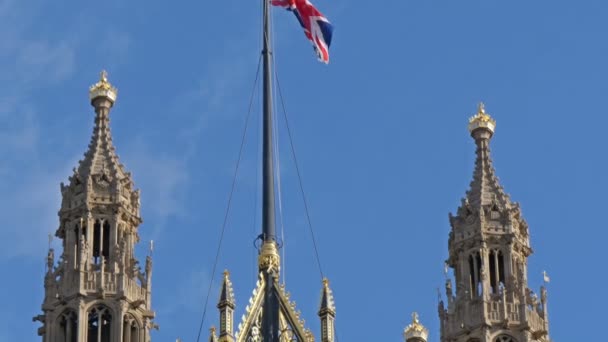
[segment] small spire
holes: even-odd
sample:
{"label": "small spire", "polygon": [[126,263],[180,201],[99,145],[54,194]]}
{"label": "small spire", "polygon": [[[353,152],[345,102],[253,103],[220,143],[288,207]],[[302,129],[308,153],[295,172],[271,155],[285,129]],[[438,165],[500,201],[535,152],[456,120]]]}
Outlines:
{"label": "small spire", "polygon": [[404,337],[406,342],[411,341],[416,341],[421,340],[426,342],[428,337],[428,329],[421,324],[420,325],[419,317],[417,312],[412,312],[412,321],[404,330]]}
{"label": "small spire", "polygon": [[[486,112],[484,104],[480,102],[477,114],[469,119],[469,130],[477,146],[476,155],[475,168],[472,181],[464,203],[461,209],[467,206],[478,209],[482,206],[495,205],[502,208],[510,207],[511,203],[509,197],[505,193],[496,176],[492,161],[490,154],[490,140],[495,130],[496,124],[495,120]],[[479,211],[480,215],[484,215],[484,211]]]}
{"label": "small spire", "polygon": [[213,325],[210,329],[209,342],[216,342],[218,341],[216,333],[216,329]]}
{"label": "small spire", "polygon": [[470,118],[468,127],[470,132],[472,133],[476,130],[482,128],[488,130],[492,134],[494,133],[496,125],[496,121],[488,114],[487,114],[485,110],[485,106],[483,102],[479,102],[477,114]]}
{"label": "small spire", "polygon": [[236,305],[232,284],[230,278],[230,274],[228,270],[225,270],[223,274],[223,281],[220,293],[220,298],[218,304],[218,308],[223,308],[221,307],[229,306],[234,309]]}
{"label": "small spire", "polygon": [[333,294],[329,286],[329,281],[326,277],[323,280],[323,287],[321,295],[319,315],[321,316],[327,313],[334,315],[336,310],[334,301]]}
{"label": "small spire", "polygon": [[111,84],[108,80],[108,73],[103,69],[100,74],[100,78],[98,82],[90,87],[89,96],[92,103],[96,98],[103,97],[109,99],[113,103],[115,102],[117,95],[117,89],[111,85]]}

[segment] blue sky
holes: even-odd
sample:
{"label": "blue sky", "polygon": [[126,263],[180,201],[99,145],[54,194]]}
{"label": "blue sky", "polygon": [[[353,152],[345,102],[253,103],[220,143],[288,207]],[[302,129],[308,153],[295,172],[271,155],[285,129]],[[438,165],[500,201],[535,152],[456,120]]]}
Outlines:
{"label": "blue sky", "polygon": [[[539,289],[542,269],[550,273],[549,308],[551,335],[555,341],[596,340],[608,302],[603,294],[607,278],[602,253],[608,236],[605,217],[608,165],[605,149],[606,116],[608,4],[604,1],[368,1],[318,0],[314,2],[336,26],[330,66],[320,65],[291,14],[274,10],[276,59],[325,274],[330,278],[337,302],[337,330],[340,341],[399,340],[412,311],[418,311],[434,342],[439,340],[436,288],[443,285],[443,260],[447,257],[448,213],[455,211],[472,177],[475,147],[465,128],[480,100],[498,123],[492,145],[494,164],[506,190],[519,203],[530,226],[533,255],[529,260],[529,287]],[[142,240],[155,239],[153,301],[161,331],[154,332],[153,341],[195,340],[214,257],[260,49],[260,1],[84,1],[0,0],[0,215],[2,219],[0,261],[3,283],[0,293],[0,341],[39,341],[31,317],[40,312],[47,234],[58,228],[59,183],[66,180],[86,149],[94,120],[86,93],[104,67],[120,93],[111,117],[115,146],[142,193]],[[255,282],[255,252],[251,243],[259,229],[258,129],[250,129],[218,270],[231,269],[240,318]],[[318,335],[317,309],[321,285],[284,129],[280,131],[287,286],[311,329]],[[216,282],[204,329],[217,322],[215,307]],[[254,128],[258,128],[259,101],[255,102]]]}

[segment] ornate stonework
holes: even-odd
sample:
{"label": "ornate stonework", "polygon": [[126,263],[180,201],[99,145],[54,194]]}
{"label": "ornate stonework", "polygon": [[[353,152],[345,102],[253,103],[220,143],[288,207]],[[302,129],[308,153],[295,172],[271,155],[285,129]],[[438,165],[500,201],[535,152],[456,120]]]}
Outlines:
{"label": "ornate stonework", "polygon": [[477,147],[477,155],[472,183],[455,215],[450,214],[449,257],[445,264],[454,270],[456,285],[455,293],[451,278],[446,281],[447,308],[442,300],[439,306],[442,342],[463,342],[470,341],[491,342],[511,340],[521,342],[549,342],[546,291],[543,287],[541,301],[527,286],[527,259],[532,253],[529,240],[528,226],[517,203],[512,202],[499,183],[490,156],[489,145],[497,123],[485,112],[484,106],[480,105],[479,112],[469,121],[469,129]]}
{"label": "ornate stonework", "polygon": [[110,110],[116,101],[116,90],[107,80],[107,73],[103,72],[100,81],[90,88],[91,103],[95,109],[95,124],[91,140],[84,158],[74,170],[68,184],[61,184],[62,204],[59,213],[60,223],[55,235],[62,240],[63,249],[59,261],[55,262],[53,249],[49,250],[45,280],[45,298],[42,306],[43,314],[34,318],[44,324],[38,331],[44,342],[84,341],[109,342],[127,341],[132,342],[148,342],[150,338],[149,330],[156,326],[152,321],[155,315],[151,307],[151,292],[152,258],[147,256],[143,270],[134,254],[135,246],[139,240],[138,227],[142,222],[140,215],[140,192],[135,189],[131,176],[119,161],[113,146],[109,123]]}

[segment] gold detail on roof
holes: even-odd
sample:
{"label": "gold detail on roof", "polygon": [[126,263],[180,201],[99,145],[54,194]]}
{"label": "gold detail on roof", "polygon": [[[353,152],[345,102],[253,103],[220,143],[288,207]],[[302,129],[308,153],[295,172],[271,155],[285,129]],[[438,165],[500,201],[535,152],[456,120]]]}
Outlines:
{"label": "gold detail on roof", "polygon": [[428,330],[421,323],[420,325],[419,317],[417,312],[412,312],[412,322],[405,328],[404,332],[404,336],[406,341],[414,337],[421,338],[426,341],[428,337]]}
{"label": "gold detail on roof", "polygon": [[496,125],[496,121],[487,113],[486,113],[484,104],[480,101],[477,114],[470,118],[468,127],[470,132],[472,132],[476,129],[481,128],[485,128],[489,130],[493,133],[495,129]]}
{"label": "gold detail on roof", "polygon": [[91,101],[98,97],[105,97],[109,98],[113,102],[115,102],[117,95],[118,90],[108,81],[108,73],[103,69],[100,74],[100,78],[98,82],[90,87],[89,94]]}
{"label": "gold detail on roof", "polygon": [[258,258],[258,264],[260,270],[266,270],[269,272],[274,272],[278,275],[280,268],[280,258],[275,242],[264,242],[262,246],[260,254]]}

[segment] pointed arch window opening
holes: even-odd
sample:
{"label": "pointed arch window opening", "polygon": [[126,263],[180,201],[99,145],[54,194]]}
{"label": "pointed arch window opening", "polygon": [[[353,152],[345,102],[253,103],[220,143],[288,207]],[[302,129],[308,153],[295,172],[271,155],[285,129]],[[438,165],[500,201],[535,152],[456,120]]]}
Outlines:
{"label": "pointed arch window opening", "polygon": [[102,256],[106,263],[109,257],[110,245],[110,223],[106,220],[96,220],[93,227],[93,263],[98,266],[101,262]]}
{"label": "pointed arch window opening", "polygon": [[514,338],[508,335],[500,335],[493,341],[498,342],[517,342]]}
{"label": "pointed arch window opening", "polygon": [[72,310],[68,310],[61,315],[59,319],[58,341],[63,342],[78,342],[78,316],[76,312]]}
{"label": "pointed arch window opening", "polygon": [[140,342],[140,327],[138,322],[133,316],[129,315],[125,315],[123,322],[123,333],[122,342]]}
{"label": "pointed arch window opening", "polygon": [[87,342],[111,342],[112,322],[112,316],[108,308],[103,306],[99,306],[90,310],[88,314],[87,335]]}
{"label": "pointed arch window opening", "polygon": [[491,250],[489,256],[490,285],[491,290],[492,294],[497,295],[501,294],[501,290],[505,288],[505,266],[504,255],[501,250]]}
{"label": "pointed arch window opening", "polygon": [[482,283],[481,279],[482,267],[483,266],[482,261],[481,255],[479,251],[476,251],[469,255],[469,268],[471,292],[471,296],[474,298],[480,296],[482,292]]}

